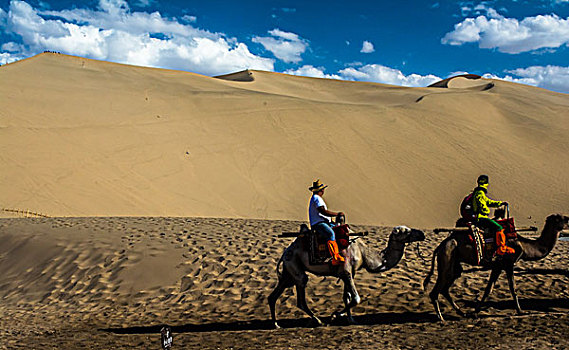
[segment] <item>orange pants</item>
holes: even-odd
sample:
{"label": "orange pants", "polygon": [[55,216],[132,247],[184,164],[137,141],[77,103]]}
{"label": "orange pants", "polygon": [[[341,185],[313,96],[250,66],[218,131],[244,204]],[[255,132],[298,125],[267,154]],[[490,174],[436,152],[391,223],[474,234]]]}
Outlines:
{"label": "orange pants", "polygon": [[506,243],[506,237],[504,233],[504,229],[496,232],[496,244],[497,248],[496,252],[498,255],[511,254],[515,253],[515,250],[512,248],[507,246]]}

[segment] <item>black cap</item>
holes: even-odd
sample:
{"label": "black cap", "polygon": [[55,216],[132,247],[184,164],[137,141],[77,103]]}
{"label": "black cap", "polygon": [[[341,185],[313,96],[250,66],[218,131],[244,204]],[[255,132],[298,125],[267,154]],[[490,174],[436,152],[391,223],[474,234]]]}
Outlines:
{"label": "black cap", "polygon": [[480,175],[477,180],[477,183],[480,185],[484,184],[488,184],[489,182],[489,180],[488,175]]}

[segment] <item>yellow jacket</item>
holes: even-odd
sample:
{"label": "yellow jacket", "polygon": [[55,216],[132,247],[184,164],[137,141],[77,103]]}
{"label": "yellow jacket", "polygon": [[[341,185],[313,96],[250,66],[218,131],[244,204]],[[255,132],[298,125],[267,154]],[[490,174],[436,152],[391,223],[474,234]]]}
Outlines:
{"label": "yellow jacket", "polygon": [[498,207],[502,205],[502,201],[495,201],[491,199],[486,196],[488,184],[483,184],[475,188],[473,198],[474,196],[473,205],[474,211],[478,218],[487,218],[490,213],[489,207]]}

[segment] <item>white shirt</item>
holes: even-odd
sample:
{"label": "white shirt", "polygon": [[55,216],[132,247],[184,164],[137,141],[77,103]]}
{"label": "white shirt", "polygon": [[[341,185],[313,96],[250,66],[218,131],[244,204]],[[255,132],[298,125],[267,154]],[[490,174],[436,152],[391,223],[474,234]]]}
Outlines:
{"label": "white shirt", "polygon": [[326,203],[324,201],[322,197],[314,193],[310,200],[309,205],[309,219],[311,227],[321,222],[330,223],[330,218],[321,214],[318,210],[319,207],[324,207],[324,209],[327,209]]}

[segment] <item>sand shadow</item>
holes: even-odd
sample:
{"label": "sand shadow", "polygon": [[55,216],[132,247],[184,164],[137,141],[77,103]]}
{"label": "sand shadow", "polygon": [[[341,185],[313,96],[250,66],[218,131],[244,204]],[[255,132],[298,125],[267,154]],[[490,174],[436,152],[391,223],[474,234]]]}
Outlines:
{"label": "sand shadow", "polygon": [[[565,269],[557,268],[552,269],[542,268],[529,268],[525,269],[515,268],[514,274],[517,275],[558,275],[562,276],[569,277],[569,270]],[[474,267],[463,270],[463,273],[468,274],[468,273],[485,272],[490,272],[492,268],[488,267]]]}
{"label": "sand shadow", "polygon": [[[218,322],[199,324],[188,324],[176,326],[174,325],[169,325],[173,333],[194,333],[218,331],[236,331],[259,330],[267,330],[272,329],[272,322],[269,320],[254,320],[250,321],[239,321],[226,323]],[[101,331],[119,334],[142,334],[159,333],[164,324],[159,325],[145,326],[131,327],[98,329]],[[288,327],[301,327],[302,319],[296,320],[282,320],[282,326],[286,325]]]}
{"label": "sand shadow", "polygon": [[556,268],[552,269],[542,268],[530,268],[526,269],[516,269],[515,272],[516,275],[559,275],[567,277],[569,277],[569,270],[565,269]]}
{"label": "sand shadow", "polygon": [[[224,323],[218,322],[201,324],[169,325],[173,333],[189,333],[229,331],[245,331],[268,330],[274,330],[272,320],[265,320],[240,321]],[[353,316],[358,325],[377,325],[394,324],[417,323],[430,323],[436,320],[436,316],[430,312],[412,313],[414,312],[394,313],[388,313],[390,312]],[[161,328],[165,325],[153,325],[151,326],[145,326],[118,328],[112,328],[98,329],[102,331],[117,334],[153,334],[160,333]],[[301,318],[297,319],[279,319],[278,321],[280,328],[305,328],[309,326],[310,322],[310,318]],[[324,317],[320,319],[328,326],[334,327],[348,325],[343,321],[339,321],[331,324],[331,317]]]}
{"label": "sand shadow", "polygon": [[[519,298],[520,306],[523,310],[528,312],[532,311],[545,313],[550,312],[569,311],[569,299],[561,298],[540,299],[538,298]],[[514,301],[510,299],[511,300],[491,301],[487,301],[482,310],[488,310],[489,308],[493,308],[497,310],[511,310],[515,313],[515,308]],[[477,300],[462,300],[463,305],[474,309],[477,304]]]}

